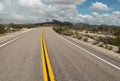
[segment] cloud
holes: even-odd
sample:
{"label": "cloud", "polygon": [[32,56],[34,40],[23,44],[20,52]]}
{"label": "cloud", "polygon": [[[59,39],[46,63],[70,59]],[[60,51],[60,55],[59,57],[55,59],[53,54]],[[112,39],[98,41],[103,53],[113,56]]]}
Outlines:
{"label": "cloud", "polygon": [[3,6],[1,2],[0,4],[0,11],[4,10],[3,9]]}
{"label": "cloud", "polygon": [[[17,21],[22,22],[26,22],[24,23],[31,22],[42,22],[46,21],[46,19],[52,20],[53,19],[57,19],[63,21],[70,20],[71,22],[71,16],[77,15],[79,14],[76,9],[76,4],[81,4],[86,0],[74,0],[76,1],[70,0],[42,0],[44,1],[40,0],[6,0],[8,1],[1,0],[2,4],[4,4],[5,8],[5,10],[1,12],[5,12],[7,14],[0,13],[1,16],[0,17],[2,20],[3,18],[5,23],[5,19],[10,18],[11,20],[11,21],[8,22],[15,22]],[[7,16],[10,16],[13,17],[13,14],[12,13],[16,14],[13,19]],[[16,16],[16,15],[18,15],[22,17],[23,21],[22,21],[20,17]],[[49,4],[48,4],[44,2],[49,2]],[[23,18],[24,17],[26,18]],[[16,18],[16,21],[15,20]]]}
{"label": "cloud", "polygon": [[[89,15],[90,14],[86,15],[79,13],[76,7],[77,4],[81,4],[82,5],[87,0],[5,0],[0,0],[0,4],[2,5],[2,7],[0,6],[1,10],[0,11],[0,23],[37,23],[46,21],[47,19],[51,20],[56,19],[62,21],[68,21],[76,23],[83,22],[83,23],[98,24],[103,24],[116,25],[120,25],[120,11],[113,11],[112,14],[100,14],[96,12],[93,12],[93,14]],[[103,6],[105,10],[110,10],[107,5],[105,6],[101,5]],[[104,10],[101,7],[96,10]]]}
{"label": "cloud", "polygon": [[114,11],[113,14],[115,15],[119,15],[120,17],[120,11]]}
{"label": "cloud", "polygon": [[86,1],[84,0],[44,0],[43,2],[47,4],[56,4],[69,5],[78,4],[82,4],[82,3]]}
{"label": "cloud", "polygon": [[18,3],[22,6],[26,6],[31,7],[36,5],[40,5],[41,4],[40,0],[18,0]]}
{"label": "cloud", "polygon": [[88,20],[89,23],[94,24],[102,24],[115,25],[120,25],[119,21],[120,23],[120,11],[113,11],[112,14],[102,14],[102,15],[95,12],[93,12],[92,16],[91,14],[92,18],[91,21]]}
{"label": "cloud", "polygon": [[107,11],[112,9],[110,8],[105,4],[104,4],[101,2],[94,2],[96,3],[92,3],[92,5],[88,8],[94,11]]}

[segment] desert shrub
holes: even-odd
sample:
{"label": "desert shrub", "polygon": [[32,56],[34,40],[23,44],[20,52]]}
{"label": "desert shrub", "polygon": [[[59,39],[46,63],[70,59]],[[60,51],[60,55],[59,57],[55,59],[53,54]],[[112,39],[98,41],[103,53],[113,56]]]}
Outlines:
{"label": "desert shrub", "polygon": [[82,36],[77,36],[77,39],[80,40],[82,39]]}
{"label": "desert shrub", "polygon": [[13,31],[18,30],[22,28],[24,28],[18,24],[9,24],[9,27],[14,29],[13,30]]}
{"label": "desert shrub", "polygon": [[101,41],[98,45],[99,47],[103,47],[104,43],[102,42]]}
{"label": "desert shrub", "polygon": [[77,36],[79,35],[79,34],[76,30],[74,34]]}
{"label": "desert shrub", "polygon": [[120,36],[117,36],[114,40],[114,45],[120,45]]}
{"label": "desert shrub", "polygon": [[69,36],[72,36],[74,34],[73,31],[70,30],[70,29],[63,27],[58,27],[60,26],[56,27],[53,27],[53,30],[58,33],[61,34]]}
{"label": "desert shrub", "polygon": [[105,46],[105,47],[107,50],[109,46],[108,45],[107,43]]}
{"label": "desert shrub", "polygon": [[77,38],[77,36],[75,35],[71,36],[74,38]]}
{"label": "desert shrub", "polygon": [[106,42],[106,38],[102,37],[98,37],[97,40],[100,42],[104,42],[105,43]]}
{"label": "desert shrub", "polygon": [[99,43],[100,42],[96,41],[94,41],[90,44],[95,45]]}
{"label": "desert shrub", "polygon": [[70,30],[66,30],[60,33],[64,34],[62,35],[72,36],[73,34],[74,33]]}
{"label": "desert shrub", "polygon": [[106,44],[105,47],[106,49],[111,50],[113,49],[113,47],[109,45]]}
{"label": "desert shrub", "polygon": [[118,46],[120,43],[120,36],[115,36],[117,37],[113,38],[107,37],[109,38],[102,37],[98,37],[97,41],[104,42],[102,43],[114,45]]}
{"label": "desert shrub", "polygon": [[88,31],[84,32],[87,33],[88,33]]}
{"label": "desert shrub", "polygon": [[90,38],[93,39],[94,39],[94,37],[89,35],[85,35],[85,36]]}
{"label": "desert shrub", "polygon": [[58,33],[60,34],[65,30],[61,27],[53,27],[53,30]]}
{"label": "desert shrub", "polygon": [[118,53],[120,53],[120,45],[118,45],[118,49],[119,49]]}
{"label": "desert shrub", "polygon": [[0,34],[2,34],[6,32],[5,27],[4,25],[0,25]]}
{"label": "desert shrub", "polygon": [[108,49],[111,50],[114,48],[111,46],[110,45]]}
{"label": "desert shrub", "polygon": [[84,38],[83,40],[84,42],[88,42],[88,38]]}

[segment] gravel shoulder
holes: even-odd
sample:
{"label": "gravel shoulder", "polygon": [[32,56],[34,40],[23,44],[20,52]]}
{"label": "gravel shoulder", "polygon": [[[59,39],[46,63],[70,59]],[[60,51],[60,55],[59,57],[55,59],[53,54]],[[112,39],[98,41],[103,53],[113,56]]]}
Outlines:
{"label": "gravel shoulder", "polygon": [[5,41],[9,40],[20,35],[21,34],[25,33],[34,29],[35,28],[30,29],[24,28],[19,31],[14,32],[10,33],[8,33],[0,35],[0,43],[1,43]]}
{"label": "gravel shoulder", "polygon": [[115,59],[120,61],[120,54],[118,53],[116,53],[110,50],[104,49],[106,48],[98,47],[97,45],[93,45],[88,42],[84,42],[80,40],[73,38],[69,36],[64,36],[67,38],[77,42],[78,43],[80,43],[87,47],[92,48],[92,49],[97,51],[100,52],[100,53]]}

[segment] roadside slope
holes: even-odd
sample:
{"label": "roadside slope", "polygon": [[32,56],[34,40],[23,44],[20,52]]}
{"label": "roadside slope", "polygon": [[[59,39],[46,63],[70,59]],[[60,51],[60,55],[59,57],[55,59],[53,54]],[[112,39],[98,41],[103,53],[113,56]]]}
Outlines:
{"label": "roadside slope", "polygon": [[56,81],[119,81],[120,79],[120,71],[117,69],[102,61],[92,56],[86,52],[76,47],[71,44],[60,38],[58,34],[57,34],[50,28],[46,28],[45,37],[46,43],[48,50],[48,51],[52,65],[55,76]]}

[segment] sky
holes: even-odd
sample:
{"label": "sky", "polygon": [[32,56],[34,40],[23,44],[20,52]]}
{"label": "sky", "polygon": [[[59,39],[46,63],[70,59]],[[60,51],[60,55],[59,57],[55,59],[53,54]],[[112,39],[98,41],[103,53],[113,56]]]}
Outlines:
{"label": "sky", "polygon": [[56,19],[56,20],[72,22],[73,23],[81,23],[98,24],[115,25],[116,25],[120,26],[120,0],[0,0],[0,23],[35,23],[44,22],[47,20],[51,21]]}

